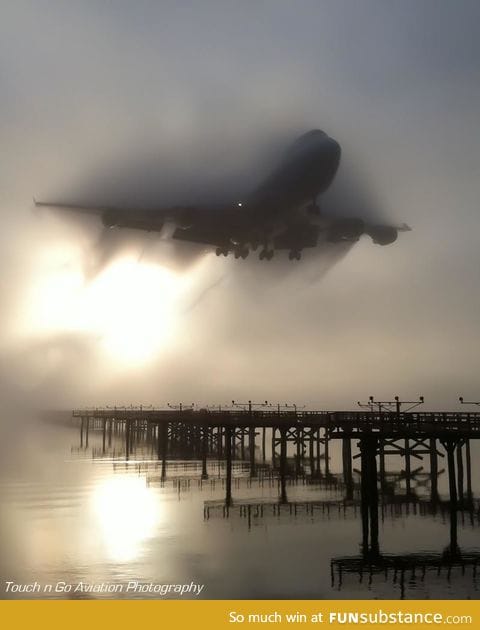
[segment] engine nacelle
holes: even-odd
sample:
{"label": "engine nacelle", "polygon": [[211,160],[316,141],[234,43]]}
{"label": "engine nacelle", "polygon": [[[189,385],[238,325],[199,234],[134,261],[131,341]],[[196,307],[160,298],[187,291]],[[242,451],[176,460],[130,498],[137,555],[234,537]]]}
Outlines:
{"label": "engine nacelle", "polygon": [[365,231],[365,225],[363,220],[359,218],[347,218],[336,220],[334,224],[329,229],[327,235],[327,240],[331,242],[348,241],[357,241]]}
{"label": "engine nacelle", "polygon": [[374,243],[384,246],[392,243],[396,241],[398,236],[398,229],[394,227],[388,226],[376,225],[368,228],[367,232],[371,237]]}
{"label": "engine nacelle", "polygon": [[198,214],[196,214],[191,210],[185,208],[180,214],[177,220],[177,224],[180,229],[185,230],[193,227],[196,218],[198,218]]}
{"label": "engine nacelle", "polygon": [[108,209],[103,212],[102,217],[102,222],[105,227],[110,228],[114,227],[119,225],[120,219],[120,215],[118,211],[112,209]]}

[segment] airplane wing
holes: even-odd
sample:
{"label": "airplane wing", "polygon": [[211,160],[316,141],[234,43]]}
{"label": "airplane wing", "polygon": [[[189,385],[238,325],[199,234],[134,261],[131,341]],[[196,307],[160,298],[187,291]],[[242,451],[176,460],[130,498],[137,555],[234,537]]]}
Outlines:
{"label": "airplane wing", "polygon": [[173,234],[172,238],[176,240],[218,247],[226,246],[229,244],[231,235],[228,230],[217,227],[211,224],[204,225],[200,224],[185,229],[177,228]]}
{"label": "airplane wing", "polygon": [[98,206],[82,204],[44,201],[38,201],[34,199],[35,206],[42,207],[56,208],[99,217],[105,227],[115,227],[137,229],[147,231],[161,231],[165,222],[170,221],[174,222],[180,230],[188,228],[198,221],[199,216],[202,216],[202,220],[208,219],[213,213],[217,213],[218,209],[190,206],[178,206],[147,209],[143,208],[105,206]]}

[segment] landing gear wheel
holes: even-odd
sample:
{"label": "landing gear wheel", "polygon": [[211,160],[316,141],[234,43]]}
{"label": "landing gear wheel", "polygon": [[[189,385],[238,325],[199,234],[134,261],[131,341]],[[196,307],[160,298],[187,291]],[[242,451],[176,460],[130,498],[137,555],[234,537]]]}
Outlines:
{"label": "landing gear wheel", "polygon": [[250,250],[246,247],[238,246],[234,249],[234,255],[236,259],[240,258],[245,259],[248,255]]}
{"label": "landing gear wheel", "polygon": [[317,202],[317,201],[314,197],[311,204],[310,202],[306,208],[307,214],[312,214],[317,216],[322,213],[321,212],[320,207]]}

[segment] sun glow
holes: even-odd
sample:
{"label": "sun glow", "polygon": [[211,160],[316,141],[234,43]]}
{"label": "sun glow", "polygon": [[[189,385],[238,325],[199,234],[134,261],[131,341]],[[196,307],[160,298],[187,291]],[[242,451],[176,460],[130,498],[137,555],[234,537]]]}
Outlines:
{"label": "sun glow", "polygon": [[146,540],[154,535],[156,529],[162,520],[162,505],[152,489],[146,486],[145,478],[127,475],[120,475],[103,480],[95,487],[92,497],[93,511],[103,537],[104,542],[111,559],[117,562],[127,562],[133,560],[141,554],[141,546]]}
{"label": "sun glow", "polygon": [[90,282],[86,284],[80,270],[71,265],[58,263],[61,257],[52,255],[46,270],[40,270],[39,281],[35,283],[25,311],[28,315],[27,332],[45,335],[69,333],[82,333],[94,339],[99,349],[118,363],[131,366],[145,363],[152,359],[172,341],[176,332],[181,300],[189,284],[189,278],[174,273],[158,265],[139,262],[132,257],[124,257],[115,261]]}

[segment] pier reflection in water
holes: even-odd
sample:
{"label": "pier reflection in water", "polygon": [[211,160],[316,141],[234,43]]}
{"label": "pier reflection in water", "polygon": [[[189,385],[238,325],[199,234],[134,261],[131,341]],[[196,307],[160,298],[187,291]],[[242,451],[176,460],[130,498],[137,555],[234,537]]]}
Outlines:
{"label": "pier reflection in water", "polygon": [[[329,522],[332,529],[340,519],[358,522],[359,554],[343,555],[338,545],[332,546],[329,573],[331,591],[317,596],[330,597],[371,597],[383,592],[392,597],[423,597],[430,580],[443,596],[458,597],[452,584],[461,582],[468,597],[475,597],[477,592],[477,566],[480,562],[480,550],[475,547],[462,549],[459,544],[459,528],[474,530],[480,526],[480,503],[473,495],[471,437],[479,437],[477,417],[460,418],[462,430],[453,427],[452,417],[438,431],[425,424],[405,432],[358,432],[345,428],[318,426],[313,422],[259,423],[251,422],[239,427],[238,417],[234,422],[221,424],[191,422],[183,416],[179,422],[154,422],[94,417],[80,419],[80,449],[87,449],[92,431],[101,439],[101,446],[92,450],[93,458],[113,457],[113,468],[119,472],[133,459],[138,472],[145,475],[149,485],[164,487],[170,484],[181,494],[187,492],[221,492],[223,497],[204,501],[203,518],[207,524],[214,520],[244,523],[253,536],[260,526],[271,528],[278,524]],[[424,519],[427,532],[431,522],[440,520],[444,538],[433,538],[428,550],[416,550],[412,539],[413,550],[391,551],[382,544],[380,531],[389,529],[389,524],[411,518]],[[294,528],[289,546],[283,550],[286,564],[294,556],[297,543]],[[314,596],[315,584],[305,584],[304,596]],[[327,567],[318,565],[314,571],[322,582]],[[142,463],[138,457],[157,457],[157,462]],[[322,527],[324,539],[312,540],[311,544],[325,545],[325,531]],[[112,447],[112,434],[117,438]]]}

